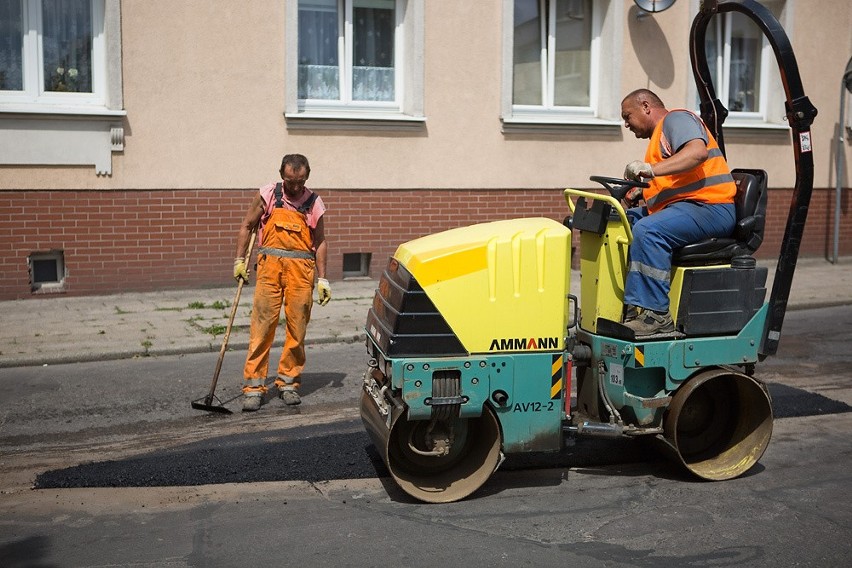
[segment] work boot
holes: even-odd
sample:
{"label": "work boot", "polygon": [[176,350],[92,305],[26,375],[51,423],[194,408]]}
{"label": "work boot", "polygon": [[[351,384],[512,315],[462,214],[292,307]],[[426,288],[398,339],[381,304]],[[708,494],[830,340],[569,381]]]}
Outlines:
{"label": "work boot", "polygon": [[301,401],[299,394],[291,388],[287,389],[279,389],[279,397],[286,405],[290,406],[299,405]]}
{"label": "work boot", "polygon": [[634,305],[626,304],[624,313],[623,324],[636,319],[639,315],[640,308]]}
{"label": "work boot", "polygon": [[640,309],[636,318],[625,322],[624,325],[633,330],[636,338],[645,337],[659,334],[670,333],[674,332],[674,324],[670,312],[659,313],[649,309]]}
{"label": "work boot", "polygon": [[251,412],[259,410],[261,406],[262,400],[262,394],[258,392],[258,393],[251,392],[243,395],[243,399],[242,412]]}

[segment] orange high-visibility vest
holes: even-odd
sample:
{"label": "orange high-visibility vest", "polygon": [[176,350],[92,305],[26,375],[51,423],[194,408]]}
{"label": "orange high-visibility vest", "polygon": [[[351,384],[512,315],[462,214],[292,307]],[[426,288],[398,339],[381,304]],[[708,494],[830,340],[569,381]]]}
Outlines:
{"label": "orange high-visibility vest", "polygon": [[[688,112],[697,118],[704,128],[708,138],[708,157],[704,162],[688,172],[665,176],[658,176],[648,181],[650,187],[643,190],[643,197],[651,214],[674,202],[688,200],[714,204],[733,203],[736,192],[736,187],[725,159],[715,139],[698,116],[685,109],[676,109]],[[645,156],[645,161],[653,166],[664,159],[664,149],[670,157],[675,151],[663,134],[663,119],[654,128]]]}

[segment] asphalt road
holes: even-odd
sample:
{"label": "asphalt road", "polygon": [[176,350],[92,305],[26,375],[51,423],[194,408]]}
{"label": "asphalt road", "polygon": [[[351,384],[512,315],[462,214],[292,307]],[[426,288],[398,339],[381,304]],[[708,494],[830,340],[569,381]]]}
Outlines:
{"label": "asphalt road", "polygon": [[[302,407],[289,408],[272,399],[259,413],[224,416],[193,411],[188,402],[205,394],[215,362],[215,354],[0,370],[0,566],[233,566],[266,562],[274,565],[409,566],[509,564],[547,566],[581,561],[586,566],[812,566],[843,565],[852,549],[852,510],[849,436],[852,431],[852,355],[846,347],[852,339],[852,307],[788,313],[779,355],[759,365],[758,374],[769,382],[777,419],[772,443],[758,466],[741,479],[720,483],[698,483],[640,443],[585,440],[559,454],[510,457],[482,490],[463,502],[437,506],[415,503],[391,483],[359,422],[355,405],[365,360],[362,345],[318,346],[310,351]],[[219,396],[236,411],[242,353],[226,356]]]}

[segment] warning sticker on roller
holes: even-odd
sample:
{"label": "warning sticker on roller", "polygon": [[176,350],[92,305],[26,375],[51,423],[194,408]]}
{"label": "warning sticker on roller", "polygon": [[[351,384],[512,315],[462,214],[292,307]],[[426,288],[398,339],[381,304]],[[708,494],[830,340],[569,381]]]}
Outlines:
{"label": "warning sticker on roller", "polygon": [[810,131],[809,131],[799,133],[801,151],[803,153],[812,151],[811,139],[811,135]]}
{"label": "warning sticker on roller", "polygon": [[620,386],[624,386],[624,370],[623,365],[619,364],[612,363],[610,364],[608,373],[609,381],[612,385]]}

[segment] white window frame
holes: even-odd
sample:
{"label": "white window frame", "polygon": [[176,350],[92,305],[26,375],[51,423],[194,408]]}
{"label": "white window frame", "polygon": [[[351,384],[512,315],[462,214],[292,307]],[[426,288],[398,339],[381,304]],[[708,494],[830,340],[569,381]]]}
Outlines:
{"label": "white window frame", "polygon": [[[621,129],[620,111],[621,65],[622,58],[624,17],[621,0],[593,0],[591,55],[590,102],[589,107],[557,106],[552,104],[553,94],[551,88],[543,105],[517,105],[513,104],[514,24],[514,0],[503,0],[503,70],[502,113],[503,129],[505,133],[584,127],[615,129]],[[547,65],[542,65],[542,84],[554,85],[554,56],[555,38],[548,33],[548,49]],[[555,10],[555,2],[547,2],[552,14]],[[613,64],[602,65],[603,60]]]}
{"label": "white window frame", "polygon": [[[745,130],[754,129],[764,131],[778,130],[786,133],[789,128],[786,122],[785,97],[774,53],[765,35],[761,31],[762,37],[759,109],[753,112],[733,111],[729,109],[729,114],[724,124],[725,128]],[[728,22],[723,50],[717,50],[717,68],[709,70],[714,74],[714,86],[718,98],[727,109],[730,71],[730,33],[731,27]],[[782,0],[781,12],[776,17],[789,37],[793,37],[793,13],[795,0]],[[694,81],[689,81],[689,100],[696,101],[694,108],[698,108],[698,93]],[[713,34],[718,46],[721,40],[718,21],[716,27],[708,26],[707,35]],[[692,0],[690,14],[693,19],[698,13],[700,0]],[[725,18],[730,18],[731,13],[724,13]],[[718,59],[723,60],[720,66]]]}
{"label": "white window frame", "polygon": [[555,35],[556,21],[556,0],[538,0],[541,8],[547,8],[548,16],[540,18],[540,30],[542,41],[541,50],[541,89],[543,101],[541,105],[512,105],[513,115],[528,114],[532,116],[560,113],[577,116],[596,116],[597,110],[598,84],[599,80],[598,71],[600,63],[600,12],[592,1],[593,10],[591,28],[590,57],[590,82],[589,86],[590,106],[562,106],[554,104],[555,83],[556,39]]}
{"label": "white window frame", "polygon": [[37,57],[36,67],[25,61],[24,91],[0,91],[0,165],[56,165],[61,166],[94,165],[97,175],[110,175],[112,171],[112,154],[124,151],[124,123],[121,48],[121,0],[91,0],[93,8],[93,93],[65,93],[43,92],[43,82],[41,56],[41,0],[22,0],[26,7],[25,58]]}
{"label": "white window frame", "polygon": [[[731,46],[732,22],[735,13],[728,12],[722,15],[724,24],[720,16],[714,22],[716,28],[712,30],[717,46],[723,49],[717,49],[716,70],[717,97],[727,106],[730,99]],[[729,110],[731,119],[766,121],[767,116],[769,71],[770,65],[774,65],[772,49],[766,37],[762,34],[762,42],[760,56],[760,76],[758,77],[760,94],[758,98],[756,111],[735,111]]]}
{"label": "white window frame", "polygon": [[418,128],[425,119],[423,112],[423,78],[424,22],[425,0],[395,0],[396,21],[394,43],[395,101],[352,101],[353,0],[338,0],[338,10],[343,16],[339,24],[338,46],[340,71],[340,100],[298,99],[298,0],[287,3],[285,45],[287,67],[285,93],[285,115],[289,128],[330,126],[330,127],[391,124],[403,128]]}
{"label": "white window frame", "polygon": [[45,106],[68,108],[77,106],[88,107],[92,106],[104,108],[106,104],[106,51],[104,35],[104,2],[100,0],[90,0],[92,19],[92,93],[69,93],[45,91],[44,86],[42,0],[21,0],[23,8],[23,91],[0,91],[0,103],[16,106],[18,110],[37,110]]}

